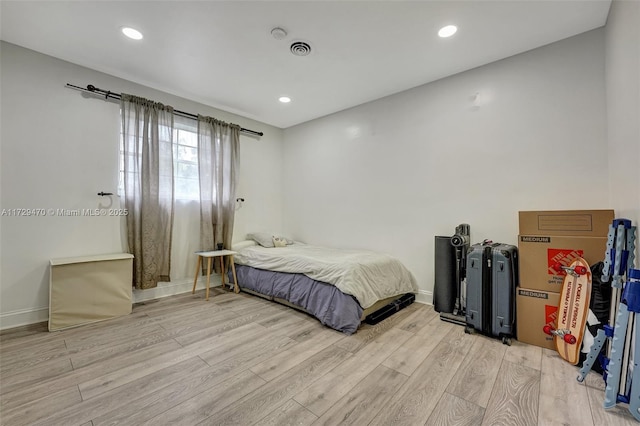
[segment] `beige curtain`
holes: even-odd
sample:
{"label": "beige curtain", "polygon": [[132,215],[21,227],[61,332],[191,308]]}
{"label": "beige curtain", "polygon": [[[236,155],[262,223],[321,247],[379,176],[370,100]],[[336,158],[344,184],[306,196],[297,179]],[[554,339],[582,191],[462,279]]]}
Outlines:
{"label": "beige curtain", "polygon": [[174,195],[173,170],[173,137],[174,127],[172,107],[131,95],[122,94],[121,107],[124,156],[124,187],[125,207],[129,210],[126,220],[129,250],[134,256],[134,286],[138,289],[156,288],[158,281],[169,281],[173,219]]}
{"label": "beige curtain", "polygon": [[215,250],[220,243],[225,248],[231,247],[235,211],[236,184],[239,172],[239,138],[240,126],[223,122],[210,117],[198,116],[198,156],[200,191],[200,230],[201,250]]}

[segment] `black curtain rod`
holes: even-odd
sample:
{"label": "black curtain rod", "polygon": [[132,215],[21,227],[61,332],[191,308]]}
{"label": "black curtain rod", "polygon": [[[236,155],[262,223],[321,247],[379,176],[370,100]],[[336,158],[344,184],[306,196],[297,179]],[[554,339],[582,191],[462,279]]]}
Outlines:
{"label": "black curtain rod", "polygon": [[[105,99],[114,99],[121,100],[121,94],[113,92],[106,90],[100,89],[92,85],[89,85],[85,88],[67,83],[66,87],[81,91],[90,93],[98,95],[104,95]],[[174,110],[174,114],[184,117],[197,120],[198,115],[178,110]],[[264,133],[248,129],[242,128],[240,130],[241,132],[259,136],[263,136]]]}

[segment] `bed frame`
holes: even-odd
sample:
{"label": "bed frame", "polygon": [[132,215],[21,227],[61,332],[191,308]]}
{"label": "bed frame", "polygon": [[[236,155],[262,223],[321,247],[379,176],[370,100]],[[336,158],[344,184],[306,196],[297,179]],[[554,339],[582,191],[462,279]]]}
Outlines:
{"label": "bed frame", "polygon": [[[404,296],[402,294],[376,301],[373,305],[364,310],[355,298],[342,292],[335,286],[319,281],[314,280],[302,274],[297,274],[263,270],[241,265],[236,265],[236,274],[240,290],[246,293],[272,301],[308,314],[318,319],[324,325],[347,334],[355,333],[369,315],[391,304]],[[233,278],[229,273],[229,283],[234,282]]]}
{"label": "bed frame", "polygon": [[[271,297],[255,291],[249,289],[243,288],[241,283],[239,283],[240,289],[243,292],[256,296],[260,297],[266,300],[273,301],[305,313],[313,315],[305,309],[286,300],[281,298],[275,297]],[[381,300],[377,302],[369,308],[363,310],[361,317],[361,321],[364,321],[365,318],[372,313],[377,311],[385,306],[402,297],[402,295],[398,295]]]}

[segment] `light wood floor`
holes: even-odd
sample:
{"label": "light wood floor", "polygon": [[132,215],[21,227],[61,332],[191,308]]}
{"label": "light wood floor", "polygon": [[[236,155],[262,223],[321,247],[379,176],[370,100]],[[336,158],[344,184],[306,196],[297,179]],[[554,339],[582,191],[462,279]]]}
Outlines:
{"label": "light wood floor", "polygon": [[554,352],[516,342],[510,347],[480,335],[465,335],[463,327],[442,322],[430,306],[414,304],[375,326],[364,326],[351,337],[321,326],[317,320],[294,310],[249,295],[228,293],[215,289],[209,302],[204,301],[202,292],[171,297],[134,307],[130,316],[54,333],[35,327],[4,332],[0,337],[1,425],[197,425],[229,424],[248,425],[397,425],[614,425],[637,424],[623,405],[607,412],[603,408],[603,378],[592,372],[583,385],[576,381],[577,369],[561,360]]}

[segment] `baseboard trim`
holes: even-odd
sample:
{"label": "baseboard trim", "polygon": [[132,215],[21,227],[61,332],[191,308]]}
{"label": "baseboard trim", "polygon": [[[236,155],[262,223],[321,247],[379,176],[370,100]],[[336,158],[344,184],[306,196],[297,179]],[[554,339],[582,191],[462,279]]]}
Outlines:
{"label": "baseboard trim", "polygon": [[[176,295],[192,291],[193,285],[193,279],[186,278],[182,280],[170,282],[160,282],[156,288],[141,290],[134,289],[132,292],[132,303],[137,303]],[[49,306],[45,307],[17,310],[0,314],[0,330],[2,330],[49,321]],[[211,276],[210,287],[220,286],[220,276],[216,275]],[[206,278],[199,277],[196,289],[204,289],[206,285]]]}
{"label": "baseboard trim", "polygon": [[[139,303],[185,293],[187,292],[191,292],[193,288],[193,279],[186,278],[181,280],[169,282],[160,282],[157,287],[143,290],[138,290],[134,289],[132,293],[132,303]],[[213,287],[220,286],[221,283],[220,276],[216,275],[212,275],[210,281],[210,288]],[[196,289],[205,289],[206,285],[206,277],[199,277]]]}
{"label": "baseboard trim", "polygon": [[[192,291],[193,283],[191,279],[187,278],[182,280],[170,282],[160,282],[156,288],[141,290],[134,289],[132,293],[132,303],[138,303],[171,296],[181,294]],[[1,330],[48,321],[49,311],[48,307],[18,310],[0,314],[0,330]],[[429,305],[433,304],[433,292],[419,289],[416,295],[416,302]],[[217,275],[211,277],[210,287],[220,286],[220,277]],[[199,277],[196,289],[204,289],[206,284],[206,278]]]}
{"label": "baseboard trim", "polygon": [[8,329],[43,322],[48,322],[49,316],[49,307],[45,307],[25,309],[2,313],[0,315],[0,330]]}
{"label": "baseboard trim", "polygon": [[433,303],[433,292],[419,289],[417,294],[415,302],[430,305],[434,304]]}

